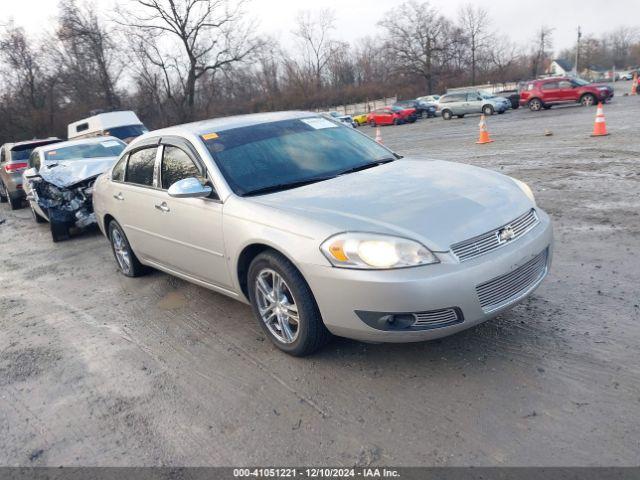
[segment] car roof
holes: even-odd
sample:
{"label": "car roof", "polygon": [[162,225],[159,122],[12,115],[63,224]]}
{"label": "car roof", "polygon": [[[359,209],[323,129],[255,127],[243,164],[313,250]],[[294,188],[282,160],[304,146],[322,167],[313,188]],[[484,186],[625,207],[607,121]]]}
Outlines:
{"label": "car roof", "polygon": [[85,145],[97,144],[105,141],[114,140],[119,143],[123,143],[122,140],[112,136],[99,136],[97,137],[92,137],[80,139],[71,140],[50,144],[38,147],[35,150],[43,152],[46,152],[72,146],[81,145]]}
{"label": "car roof", "polygon": [[49,138],[35,139],[3,144],[3,145],[9,149],[11,149],[17,147],[44,142],[55,141],[60,141],[61,139],[57,137],[47,137]]}
{"label": "car roof", "polygon": [[314,117],[320,117],[319,113],[304,111],[285,111],[281,112],[258,113],[223,117],[184,124],[165,128],[148,132],[137,138],[135,142],[136,144],[145,139],[164,136],[181,135],[188,134],[198,136],[213,133],[221,132],[227,130],[280,121]]}

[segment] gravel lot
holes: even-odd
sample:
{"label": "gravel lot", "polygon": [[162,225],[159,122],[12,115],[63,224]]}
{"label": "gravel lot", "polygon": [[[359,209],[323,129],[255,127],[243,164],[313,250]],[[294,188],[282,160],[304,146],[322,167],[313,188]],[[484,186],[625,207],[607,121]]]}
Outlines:
{"label": "gravel lot", "polygon": [[555,262],[549,278],[531,298],[495,320],[441,341],[404,345],[368,345],[338,338],[313,358],[294,359],[277,351],[264,337],[248,306],[158,272],[136,280],[119,275],[106,240],[98,232],[88,232],[61,244],[52,244],[47,225],[35,225],[27,208],[13,213],[3,204],[0,212],[0,303],[0,464],[7,465],[376,465],[637,465],[640,442],[640,147],[639,139],[640,97],[623,97],[619,94],[605,110],[611,137],[589,138],[596,109],[565,107],[534,113],[522,109],[488,119],[495,144],[476,146],[478,116],[445,122],[438,118],[403,126],[382,128],[383,141],[398,152],[468,163],[504,172],[531,184],[540,205],[553,217],[556,234]]}

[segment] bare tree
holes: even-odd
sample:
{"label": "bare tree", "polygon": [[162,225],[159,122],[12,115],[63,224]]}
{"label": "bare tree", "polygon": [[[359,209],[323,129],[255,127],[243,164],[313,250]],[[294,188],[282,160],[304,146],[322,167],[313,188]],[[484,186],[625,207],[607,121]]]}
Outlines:
{"label": "bare tree", "polygon": [[553,29],[542,25],[536,34],[535,50],[532,56],[531,65],[531,73],[533,77],[537,77],[540,72],[549,51],[553,45],[552,36]]}
{"label": "bare tree", "polygon": [[[137,7],[127,12],[121,12],[119,22],[131,29],[131,33],[140,37],[153,39],[157,54],[153,52],[149,57],[161,62],[165,71],[170,70],[179,76],[179,82],[183,89],[187,108],[185,120],[193,117],[196,95],[196,82],[206,74],[214,75],[220,70],[248,59],[259,50],[262,44],[252,33],[252,27],[243,22],[243,0],[232,2],[228,0],[130,0]],[[162,49],[166,43],[164,37],[175,42]],[[179,55],[168,53],[167,49],[179,50]]]}
{"label": "bare tree", "polygon": [[476,85],[477,60],[478,54],[488,46],[488,42],[490,38],[490,25],[489,16],[486,10],[481,7],[476,7],[471,4],[467,4],[459,9],[459,23],[464,36],[467,41],[469,49],[471,65],[471,84]]}
{"label": "bare tree", "polygon": [[297,27],[293,33],[300,41],[305,69],[310,73],[314,80],[316,90],[322,89],[322,80],[324,72],[333,54],[337,51],[338,47],[337,43],[330,38],[330,33],[334,28],[335,16],[333,11],[324,9],[315,14],[310,11],[299,11],[296,21]]}

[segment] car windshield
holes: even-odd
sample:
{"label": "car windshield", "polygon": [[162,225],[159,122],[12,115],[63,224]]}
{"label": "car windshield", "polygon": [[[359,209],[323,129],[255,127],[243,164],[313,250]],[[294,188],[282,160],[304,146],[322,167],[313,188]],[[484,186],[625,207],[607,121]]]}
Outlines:
{"label": "car windshield", "polygon": [[395,112],[402,112],[406,108],[408,107],[394,106],[390,108],[392,109],[391,110]]}
{"label": "car windshield", "polygon": [[121,140],[109,139],[97,143],[73,145],[52,150],[46,151],[44,155],[45,160],[65,161],[72,160],[80,160],[93,158],[112,157],[118,156],[126,146]]}
{"label": "car windshield", "polygon": [[115,127],[109,129],[105,131],[105,135],[113,136],[122,140],[125,140],[137,137],[149,131],[145,126],[140,124],[141,125],[131,125],[127,126]]}
{"label": "car windshield", "polygon": [[345,173],[375,166],[381,162],[395,160],[394,154],[363,134],[323,118],[312,117],[261,124],[228,130],[217,133],[204,142],[234,192],[239,195],[249,195],[281,190],[332,178]]}

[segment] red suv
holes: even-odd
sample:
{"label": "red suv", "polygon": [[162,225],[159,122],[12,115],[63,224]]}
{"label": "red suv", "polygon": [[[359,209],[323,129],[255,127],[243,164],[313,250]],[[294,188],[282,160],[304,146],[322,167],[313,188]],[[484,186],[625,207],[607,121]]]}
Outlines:
{"label": "red suv", "polygon": [[520,92],[520,106],[527,106],[533,111],[538,111],[542,109],[548,109],[557,104],[568,103],[579,103],[585,106],[593,105],[601,101],[604,102],[610,99],[614,96],[613,88],[607,85],[590,83],[578,78],[558,77],[544,79],[531,81],[525,83]]}

